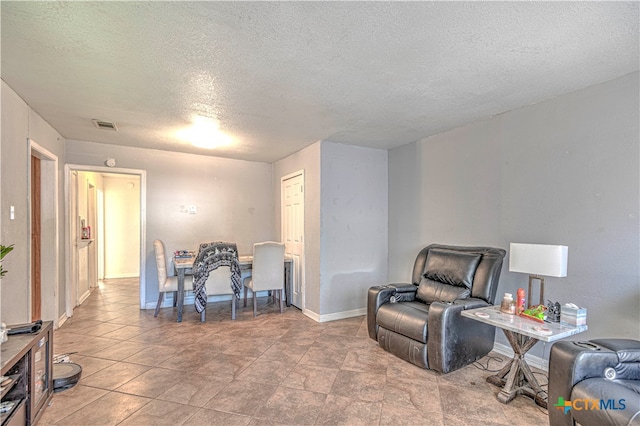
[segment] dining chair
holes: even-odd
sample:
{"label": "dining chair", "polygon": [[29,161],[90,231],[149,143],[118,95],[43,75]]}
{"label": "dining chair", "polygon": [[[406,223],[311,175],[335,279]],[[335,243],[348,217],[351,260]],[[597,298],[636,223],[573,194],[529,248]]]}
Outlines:
{"label": "dining chair", "polygon": [[[177,302],[178,280],[178,276],[167,276],[167,271],[164,245],[161,240],[155,240],[154,243],[158,280],[159,295],[157,305],[155,310],[154,317],[158,315],[165,293],[169,292],[173,292],[173,306],[175,307]],[[185,278],[185,290],[192,287],[192,279],[190,276]]]}
{"label": "dining chair", "polygon": [[236,318],[237,301],[239,300],[242,283],[241,278],[241,272],[237,254],[237,245],[233,243],[219,241],[210,243],[201,243],[194,264],[194,275],[193,284],[195,297],[194,302],[196,309],[201,315],[201,321],[205,322],[206,317],[207,296],[232,294],[232,320]]}
{"label": "dining chair", "polygon": [[253,255],[252,276],[244,279],[245,294],[244,295],[244,304],[246,307],[247,289],[251,290],[253,299],[253,305],[254,317],[257,317],[257,306],[256,293],[260,291],[272,291],[275,305],[276,292],[279,292],[279,301],[280,313],[284,312],[283,300],[284,292],[284,262],[285,244],[274,242],[263,242],[254,244]]}
{"label": "dining chair", "polygon": [[[228,266],[219,266],[218,268],[211,271],[205,283],[205,285],[207,296],[219,296],[232,295],[232,319],[236,319],[237,300],[231,286],[231,268]],[[201,314],[201,321],[205,320],[205,310]]]}

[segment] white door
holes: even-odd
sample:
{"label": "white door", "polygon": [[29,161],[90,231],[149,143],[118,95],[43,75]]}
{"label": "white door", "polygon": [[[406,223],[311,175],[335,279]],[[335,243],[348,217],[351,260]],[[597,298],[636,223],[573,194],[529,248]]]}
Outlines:
{"label": "white door", "polygon": [[285,254],[293,258],[292,273],[292,304],[300,309],[304,309],[304,174],[302,170],[291,175],[283,177],[281,181],[281,224],[282,240],[285,244]]}

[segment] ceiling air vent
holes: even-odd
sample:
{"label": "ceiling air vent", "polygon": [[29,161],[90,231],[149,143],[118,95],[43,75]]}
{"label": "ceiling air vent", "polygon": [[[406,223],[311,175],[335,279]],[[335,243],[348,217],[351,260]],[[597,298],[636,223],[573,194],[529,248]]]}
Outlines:
{"label": "ceiling air vent", "polygon": [[118,129],[115,123],[94,119],[92,121],[97,128],[102,129],[108,130],[117,131]]}

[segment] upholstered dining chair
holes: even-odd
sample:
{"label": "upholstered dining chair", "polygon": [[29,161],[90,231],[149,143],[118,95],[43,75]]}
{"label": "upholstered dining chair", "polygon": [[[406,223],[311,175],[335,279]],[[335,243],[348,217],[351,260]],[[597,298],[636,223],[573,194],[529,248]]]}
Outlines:
{"label": "upholstered dining chair", "polygon": [[194,304],[197,312],[201,314],[201,321],[205,322],[206,316],[207,296],[232,294],[232,321],[236,316],[236,309],[242,285],[240,267],[237,252],[237,244],[229,242],[218,241],[209,243],[201,243],[193,266],[194,276],[193,283],[195,299]]}
{"label": "upholstered dining chair", "polygon": [[279,304],[281,313],[285,310],[283,309],[284,283],[284,256],[285,248],[284,244],[275,242],[254,243],[253,254],[253,263],[251,276],[244,279],[244,304],[246,307],[247,294],[247,290],[251,290],[253,299],[253,305],[254,317],[257,317],[257,306],[256,293],[259,291],[272,291],[274,296],[274,304],[275,302],[276,292],[279,292]]}
{"label": "upholstered dining chair", "polygon": [[[219,266],[218,268],[211,271],[210,272],[205,284],[207,296],[221,296],[232,295],[232,319],[235,319],[236,315],[237,300],[236,300],[231,284],[231,268],[228,266]],[[205,321],[205,310],[201,314],[201,320]]]}
{"label": "upholstered dining chair", "polygon": [[[164,245],[161,240],[154,240],[154,249],[156,260],[159,291],[159,295],[157,305],[155,310],[154,317],[157,317],[160,308],[164,298],[164,294],[168,292],[173,292],[173,306],[175,307],[177,302],[178,280],[178,276],[167,276],[167,271]],[[192,277],[188,276],[185,279],[185,290],[192,288]]]}

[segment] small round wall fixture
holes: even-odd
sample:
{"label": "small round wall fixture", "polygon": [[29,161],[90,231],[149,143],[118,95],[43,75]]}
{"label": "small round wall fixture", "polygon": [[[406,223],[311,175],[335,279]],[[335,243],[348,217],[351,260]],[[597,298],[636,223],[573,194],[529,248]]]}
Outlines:
{"label": "small round wall fixture", "polygon": [[116,165],[116,160],[113,158],[109,158],[105,161],[105,165],[109,167],[115,167]]}

